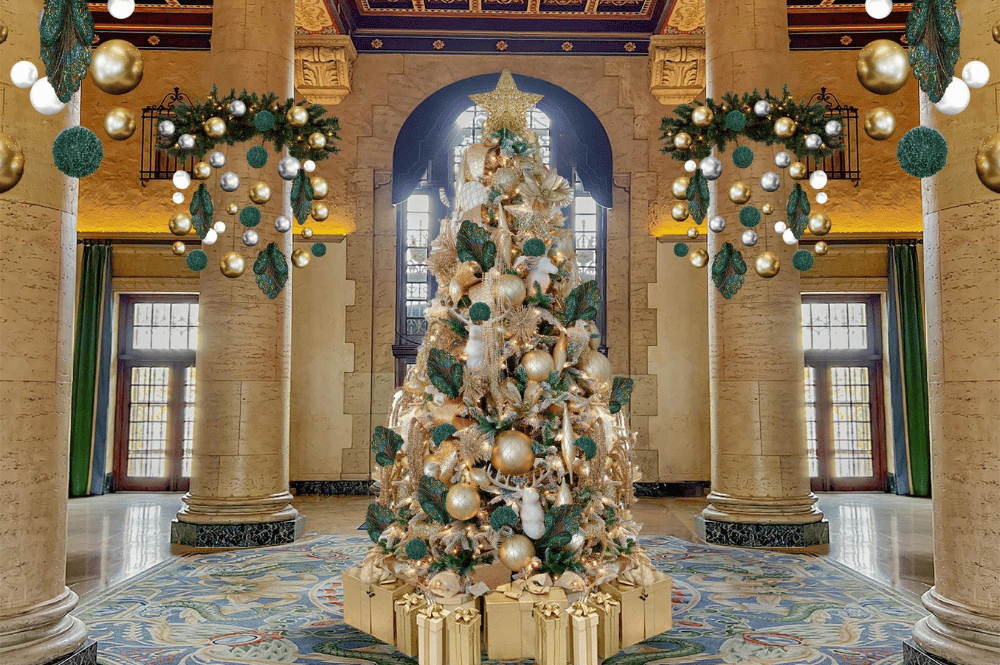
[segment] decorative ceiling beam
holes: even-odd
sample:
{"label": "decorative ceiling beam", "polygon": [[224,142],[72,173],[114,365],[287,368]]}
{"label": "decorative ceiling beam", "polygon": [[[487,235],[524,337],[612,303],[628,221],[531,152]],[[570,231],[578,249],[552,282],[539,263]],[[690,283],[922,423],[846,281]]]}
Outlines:
{"label": "decorative ceiling beam", "polygon": [[702,93],[706,86],[706,63],[705,36],[701,34],[688,34],[684,35],[655,35],[651,37],[649,46],[650,78],[650,91],[661,104],[672,106],[690,102]]}
{"label": "decorative ceiling beam", "polygon": [[354,62],[357,56],[357,52],[350,37],[345,35],[297,35],[295,42],[295,87],[298,93],[310,102],[330,106],[338,104],[352,91],[351,80]]}

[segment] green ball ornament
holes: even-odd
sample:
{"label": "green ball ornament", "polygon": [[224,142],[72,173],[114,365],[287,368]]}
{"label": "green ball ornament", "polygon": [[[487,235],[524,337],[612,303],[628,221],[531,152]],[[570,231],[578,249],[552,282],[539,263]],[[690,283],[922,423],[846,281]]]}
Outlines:
{"label": "green ball ornament", "polygon": [[274,115],[269,111],[263,110],[254,115],[254,126],[258,131],[265,132],[273,128],[275,123]]}
{"label": "green ball ornament", "polygon": [[258,225],[261,221],[261,213],[259,209],[253,206],[246,206],[240,211],[239,218],[242,225],[248,228],[252,228]]}
{"label": "green ball ornament", "polygon": [[266,165],[268,158],[267,150],[261,146],[253,146],[246,152],[246,158],[249,165],[253,168],[261,168]]}
{"label": "green ball ornament", "polygon": [[754,162],[754,153],[748,146],[739,146],[732,152],[732,158],[734,165],[738,168],[747,168]]}
{"label": "green ball ornament", "polygon": [[499,531],[502,527],[515,525],[517,521],[517,515],[513,509],[506,505],[502,505],[493,510],[490,516],[490,525],[494,530]]}
{"label": "green ball ornament", "polygon": [[207,267],[208,263],[208,255],[202,250],[198,249],[190,252],[187,257],[186,260],[187,267],[192,271],[199,272]]}
{"label": "green ball ornament", "polygon": [[814,256],[809,250],[801,249],[794,253],[792,261],[793,267],[802,272],[807,271],[813,267],[814,263]]}
{"label": "green ball ornament", "polygon": [[425,557],[428,551],[427,543],[421,539],[413,539],[407,543],[405,550],[407,557],[413,560],[419,560]]}
{"label": "green ball ornament", "polygon": [[523,250],[524,255],[529,256],[541,256],[545,254],[546,250],[544,242],[540,239],[536,238],[532,238],[524,243]]}
{"label": "green ball ornament", "polygon": [[741,209],[739,217],[741,224],[745,227],[752,228],[758,225],[761,220],[761,213],[755,206],[746,206]]}
{"label": "green ball ornament", "polygon": [[315,242],[311,247],[311,251],[314,257],[321,257],[325,255],[327,251],[327,245],[321,242]]}
{"label": "green ball ornament", "polygon": [[688,243],[680,242],[675,244],[674,248],[674,252],[677,257],[684,257],[688,255],[690,249]]}
{"label": "green ball ornament", "polygon": [[482,302],[477,302],[471,306],[469,312],[470,320],[474,323],[481,323],[490,319],[491,313],[490,306]]}
{"label": "green ball ornament", "polygon": [[746,126],[746,117],[742,112],[733,110],[726,115],[725,122],[727,128],[738,132],[743,130]]}
{"label": "green ball ornament", "polygon": [[95,133],[88,129],[79,126],[63,130],[55,139],[52,150],[54,163],[61,172],[70,177],[79,178],[89,176],[97,170],[103,159],[103,145]]}
{"label": "green ball ornament", "polygon": [[922,178],[933,176],[941,170],[946,164],[948,149],[947,141],[938,131],[928,127],[919,126],[910,130],[901,138],[897,146],[897,158],[902,169],[911,176]]}

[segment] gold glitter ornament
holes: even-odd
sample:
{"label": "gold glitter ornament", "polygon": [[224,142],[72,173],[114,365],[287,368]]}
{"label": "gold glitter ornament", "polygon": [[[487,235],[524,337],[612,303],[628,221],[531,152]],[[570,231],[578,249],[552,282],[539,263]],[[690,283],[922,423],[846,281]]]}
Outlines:
{"label": "gold glitter ornament", "polygon": [[685,132],[680,132],[673,138],[674,147],[680,150],[689,149],[692,144],[692,139],[691,135]]}
{"label": "gold glitter ornament", "polygon": [[525,370],[528,379],[539,382],[547,380],[554,370],[554,362],[552,357],[548,352],[538,349],[534,349],[526,353],[522,358],[520,364]]}
{"label": "gold glitter ornament", "polygon": [[827,254],[829,249],[828,244],[824,241],[820,241],[815,244],[814,250],[816,254],[822,256]]}
{"label": "gold glitter ornament", "polygon": [[245,272],[246,264],[244,257],[237,252],[227,252],[220,258],[220,270],[225,277],[232,278],[238,278]]}
{"label": "gold glitter ornament", "polygon": [[218,139],[224,136],[226,132],[226,123],[221,118],[215,117],[211,117],[205,121],[203,125],[205,132],[208,137]]}
{"label": "gold glitter ornament", "polygon": [[673,197],[680,200],[687,200],[687,189],[690,181],[689,178],[681,176],[675,179],[672,184],[671,191]]}
{"label": "gold glitter ornament", "polygon": [[797,161],[791,164],[788,168],[788,173],[791,178],[797,180],[804,180],[807,176],[807,169],[804,163]]}
{"label": "gold glitter ornament", "polygon": [[706,250],[702,248],[697,248],[688,253],[689,260],[692,265],[697,268],[702,268],[706,266],[708,262],[708,254]]}
{"label": "gold glitter ornament", "polygon": [[521,92],[517,87],[508,69],[504,69],[496,87],[492,92],[472,95],[468,97],[482,108],[487,114],[483,129],[483,135],[490,135],[502,129],[512,130],[516,134],[523,133],[526,129],[526,116],[529,110],[544,96]]}
{"label": "gold glitter ornament", "polygon": [[774,132],[777,137],[784,139],[791,138],[796,133],[797,125],[795,121],[788,117],[782,117],[777,119],[774,124]]}
{"label": "gold glitter ornament", "polygon": [[449,488],[446,498],[446,508],[449,515],[456,520],[463,521],[471,519],[477,515],[481,506],[478,488],[468,484],[455,484]]}
{"label": "gold glitter ornament", "polygon": [[682,201],[673,205],[671,209],[671,218],[679,222],[686,220],[690,215],[688,206],[686,202]]}
{"label": "gold glitter ornament", "polygon": [[181,211],[172,215],[169,221],[168,226],[171,233],[178,236],[182,236],[190,233],[192,226],[192,220],[190,216],[187,212]]}
{"label": "gold glitter ornament", "polygon": [[329,191],[329,187],[327,181],[323,178],[319,176],[314,176],[310,178],[310,183],[313,189],[313,200],[321,200],[327,198]]}
{"label": "gold glitter ornament", "polygon": [[230,202],[232,203],[227,204],[227,210],[228,214],[233,215],[238,214],[238,205],[234,202]]}
{"label": "gold glitter ornament", "polygon": [[329,216],[329,210],[326,204],[318,201],[315,201],[312,206],[312,218],[318,222],[325,221]]}
{"label": "gold glitter ornament", "polygon": [[493,185],[505,193],[511,194],[518,185],[521,179],[519,171],[510,167],[503,167],[496,170],[493,175]]}
{"label": "gold glitter ornament", "polygon": [[831,229],[832,223],[830,217],[824,213],[820,212],[814,212],[809,216],[808,223],[808,229],[813,235],[820,236],[826,235]]}
{"label": "gold glitter ornament", "polygon": [[751,189],[749,185],[742,181],[736,181],[729,187],[728,196],[730,201],[738,205],[747,203],[751,197]]}
{"label": "gold glitter ornament", "polygon": [[864,88],[873,93],[884,95],[895,93],[903,88],[910,77],[911,69],[907,50],[901,45],[892,40],[878,39],[867,44],[859,53],[856,64],[857,78]]}
{"label": "gold glitter ornament", "polygon": [[19,182],[23,176],[25,160],[23,152],[18,143],[8,135],[0,133],[0,193],[6,192],[14,188]]}
{"label": "gold glitter ornament", "polygon": [[103,123],[106,134],[112,139],[118,141],[126,140],[134,134],[136,127],[135,115],[130,111],[121,107],[116,107],[107,113]]}
{"label": "gold glitter ornament", "polygon": [[184,254],[186,250],[185,244],[181,241],[177,241],[172,244],[172,251],[174,255],[180,256]]}
{"label": "gold glitter ornament", "polygon": [[197,180],[207,180],[211,175],[212,171],[211,166],[206,162],[202,161],[195,164],[192,171],[192,177]]}
{"label": "gold glitter ornament", "polygon": [[1000,193],[1000,134],[995,134],[984,141],[979,148],[975,159],[977,175],[984,186],[994,192]]}
{"label": "gold glitter ornament", "polygon": [[292,106],[286,113],[286,119],[291,127],[300,128],[306,125],[309,121],[309,115],[307,110],[302,106]]}
{"label": "gold glitter ornament", "polygon": [[535,548],[531,540],[525,536],[520,534],[515,534],[503,542],[499,549],[499,557],[503,564],[513,571],[517,572],[522,570],[527,567],[535,555]]}
{"label": "gold glitter ornament", "polygon": [[535,458],[532,446],[532,441],[527,435],[515,430],[507,430],[497,434],[494,440],[493,448],[490,459],[492,465],[503,474],[510,476],[524,475],[533,469]]}
{"label": "gold glitter ornament", "polygon": [[696,106],[692,111],[691,116],[691,120],[694,125],[700,128],[705,128],[712,124],[714,117],[714,113],[708,106]]}
{"label": "gold glitter ornament", "polygon": [[780,270],[780,260],[773,252],[764,252],[757,256],[754,262],[754,268],[757,274],[764,278],[771,278],[777,275]]}
{"label": "gold glitter ornament", "polygon": [[303,268],[309,265],[311,256],[308,250],[300,248],[292,251],[291,260],[294,266],[298,268]]}
{"label": "gold glitter ornament", "polygon": [[119,39],[113,39],[102,43],[93,50],[89,70],[90,77],[98,89],[105,93],[118,95],[128,93],[137,87],[143,78],[144,64],[140,51],[133,45],[127,41]]}
{"label": "gold glitter ornament", "polygon": [[320,132],[315,132],[310,134],[307,141],[310,149],[317,150],[321,150],[325,149],[327,142],[326,136]]}
{"label": "gold glitter ornament", "polygon": [[252,202],[259,205],[266,204],[271,198],[272,194],[271,189],[267,182],[263,181],[258,181],[251,186],[249,190],[249,197]]}

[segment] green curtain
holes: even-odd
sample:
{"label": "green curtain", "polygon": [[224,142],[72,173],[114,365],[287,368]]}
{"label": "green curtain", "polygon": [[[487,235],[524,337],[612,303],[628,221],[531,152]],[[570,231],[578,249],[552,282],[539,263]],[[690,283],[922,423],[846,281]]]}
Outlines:
{"label": "green curtain", "polygon": [[[96,442],[100,449],[95,456],[94,434],[96,397],[99,393],[107,395],[107,388],[101,389],[98,380],[102,363],[102,346],[110,350],[104,324],[110,303],[107,295],[110,279],[111,247],[106,244],[84,243],[75,336],[70,441],[70,479],[69,496],[74,497],[86,496],[91,493],[91,464],[97,461],[102,467],[100,474],[102,478],[106,441]],[[94,493],[103,493],[103,485],[94,488]]]}

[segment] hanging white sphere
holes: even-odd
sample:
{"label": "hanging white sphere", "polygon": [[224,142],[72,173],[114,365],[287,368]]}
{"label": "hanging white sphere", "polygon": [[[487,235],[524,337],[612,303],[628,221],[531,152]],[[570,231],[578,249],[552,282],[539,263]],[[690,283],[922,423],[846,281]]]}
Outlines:
{"label": "hanging white sphere", "polygon": [[278,164],[278,173],[281,178],[288,181],[294,180],[298,172],[301,168],[301,164],[299,160],[291,156],[286,156],[281,159]]}
{"label": "hanging white sphere", "polygon": [[191,176],[187,171],[181,170],[176,170],[172,177],[172,181],[175,187],[181,190],[187,189],[191,183]]}
{"label": "hanging white sphere", "polygon": [[982,88],[989,82],[990,74],[988,66],[984,63],[980,61],[970,61],[962,68],[962,80],[966,83],[969,88],[976,89]]}
{"label": "hanging white sphere", "polygon": [[957,115],[966,109],[971,99],[971,94],[968,86],[963,80],[956,77],[952,77],[952,81],[947,87],[942,97],[938,102],[934,104],[938,111],[947,115]]}
{"label": "hanging white sphere", "polygon": [[184,196],[183,192],[177,191],[172,196],[172,201],[176,204],[180,204],[184,202]]}
{"label": "hanging white sphere", "polygon": [[231,114],[236,117],[240,117],[244,115],[247,109],[245,103],[240,100],[235,100],[230,103],[229,109]]}
{"label": "hanging white sphere", "polygon": [[316,168],[316,163],[312,160],[305,160],[302,164],[302,168],[306,173],[310,173],[314,172]]}
{"label": "hanging white sphere", "polygon": [[842,133],[843,127],[842,122],[835,120],[830,120],[826,122],[824,129],[824,133],[829,137],[834,137],[838,136]]}
{"label": "hanging white sphere", "polygon": [[10,77],[13,84],[17,87],[23,89],[29,89],[38,79],[38,69],[31,61],[24,60],[18,62],[13,65],[10,71]]}
{"label": "hanging white sphere", "polygon": [[275,228],[278,232],[283,233],[288,232],[292,227],[292,220],[287,216],[282,215],[276,218],[275,223]]}
{"label": "hanging white sphere", "polygon": [[798,243],[798,239],[795,235],[792,229],[786,228],[782,233],[782,238],[783,242],[787,245],[794,245]]}
{"label": "hanging white sphere", "polygon": [[779,221],[774,224],[774,231],[779,234],[783,234],[788,228],[787,223],[783,221]]}
{"label": "hanging white sphere", "polygon": [[252,247],[258,244],[259,238],[258,233],[252,229],[248,229],[243,232],[242,237],[242,241],[245,246]]}
{"label": "hanging white sphere", "polygon": [[760,100],[755,103],[753,109],[755,114],[759,117],[763,117],[768,115],[771,111],[771,107],[770,103],[766,100]]}
{"label": "hanging white sphere", "polygon": [[760,179],[760,185],[763,190],[767,192],[773,192],[779,189],[781,183],[779,175],[774,172],[765,172]]}
{"label": "hanging white sphere", "polygon": [[212,245],[216,243],[218,239],[218,234],[214,228],[210,228],[206,233],[205,237],[202,239],[202,243],[206,245]]}
{"label": "hanging white sphere", "polygon": [[221,221],[216,221],[213,225],[213,229],[217,234],[221,234],[225,232],[226,228],[225,222]]}
{"label": "hanging white sphere", "polygon": [[158,131],[159,135],[166,137],[172,137],[176,130],[175,124],[170,120],[164,120],[159,122],[158,127]]}
{"label": "hanging white sphere", "polygon": [[814,189],[819,190],[824,188],[828,181],[828,175],[822,170],[817,170],[812,173],[809,178],[810,186]]}
{"label": "hanging white sphere", "polygon": [[36,80],[31,87],[29,95],[29,99],[32,106],[36,111],[44,115],[54,115],[62,111],[66,104],[59,100],[53,87],[49,82],[48,77],[43,77]]}
{"label": "hanging white sphere", "polygon": [[698,163],[694,160],[687,160],[684,165],[685,171],[689,173],[694,173],[698,167]]}
{"label": "hanging white sphere", "polygon": [[758,235],[756,231],[752,229],[748,229],[743,232],[741,236],[741,240],[744,246],[748,247],[752,247],[756,245],[758,241]]}
{"label": "hanging white sphere", "polygon": [[223,174],[220,178],[219,182],[222,189],[227,192],[234,192],[240,187],[240,179],[238,175],[231,171]]}
{"label": "hanging white sphere", "polygon": [[108,0],[107,4],[109,13],[115,18],[121,20],[125,19],[131,16],[135,9],[135,0]]}
{"label": "hanging white sphere", "polygon": [[220,168],[224,166],[226,162],[226,157],[222,152],[218,151],[213,151],[209,156],[208,160],[210,165],[214,168]]}
{"label": "hanging white sphere", "polygon": [[721,160],[714,156],[708,156],[699,162],[699,167],[707,180],[716,180],[721,176],[723,167]]}
{"label": "hanging white sphere", "polygon": [[869,16],[877,20],[885,19],[891,12],[893,8],[893,4],[892,0],[866,0],[865,5],[865,9]]}
{"label": "hanging white sphere", "polygon": [[193,148],[195,144],[195,140],[193,136],[189,134],[182,134],[178,139],[177,143],[180,148],[184,150],[189,150]]}
{"label": "hanging white sphere", "polygon": [[817,134],[808,134],[805,139],[805,145],[807,149],[812,150],[816,150],[821,147],[823,142],[821,137]]}
{"label": "hanging white sphere", "polygon": [[828,195],[824,192],[818,192],[815,197],[817,204],[825,204],[828,200]]}
{"label": "hanging white sphere", "polygon": [[721,233],[726,227],[726,221],[722,216],[716,215],[710,218],[708,222],[708,228],[713,232],[717,233]]}
{"label": "hanging white sphere", "polygon": [[790,153],[785,151],[781,151],[775,155],[774,161],[776,166],[780,168],[787,168],[791,164],[792,160]]}

